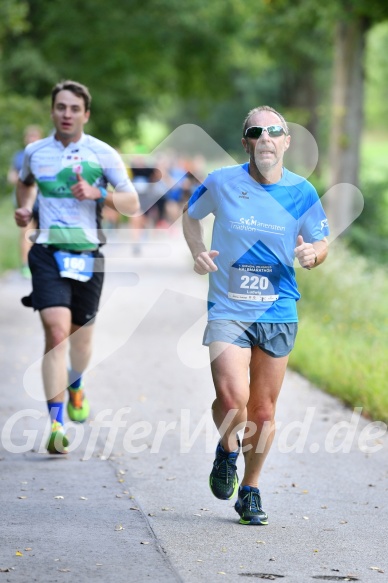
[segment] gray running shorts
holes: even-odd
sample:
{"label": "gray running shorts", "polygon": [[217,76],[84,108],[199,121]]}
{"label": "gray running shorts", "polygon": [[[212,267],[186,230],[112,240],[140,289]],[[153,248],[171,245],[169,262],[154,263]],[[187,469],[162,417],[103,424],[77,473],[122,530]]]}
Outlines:
{"label": "gray running shorts", "polygon": [[297,322],[287,323],[274,323],[246,322],[226,320],[212,320],[208,322],[205,330],[203,340],[203,345],[208,346],[213,342],[220,341],[236,345],[245,348],[251,348],[257,346],[266,353],[272,357],[279,358],[288,355],[293,349],[298,328]]}

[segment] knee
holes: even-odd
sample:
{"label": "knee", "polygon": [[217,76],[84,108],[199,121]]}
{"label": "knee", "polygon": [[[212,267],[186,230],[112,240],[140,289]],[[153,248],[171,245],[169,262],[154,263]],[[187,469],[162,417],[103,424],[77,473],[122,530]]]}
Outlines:
{"label": "knee", "polygon": [[68,332],[64,328],[59,325],[54,324],[54,325],[45,328],[46,344],[47,348],[50,349],[56,348],[62,346],[64,349],[66,346],[66,341],[68,337]]}
{"label": "knee", "polygon": [[270,402],[248,407],[248,417],[250,420],[255,422],[257,426],[261,426],[267,423],[273,424],[275,413],[275,403]]}
{"label": "knee", "polygon": [[217,394],[217,398],[213,404],[213,408],[218,405],[221,409],[225,412],[232,410],[241,410],[246,408],[247,403],[247,399],[242,396],[237,394],[223,393],[222,392]]}

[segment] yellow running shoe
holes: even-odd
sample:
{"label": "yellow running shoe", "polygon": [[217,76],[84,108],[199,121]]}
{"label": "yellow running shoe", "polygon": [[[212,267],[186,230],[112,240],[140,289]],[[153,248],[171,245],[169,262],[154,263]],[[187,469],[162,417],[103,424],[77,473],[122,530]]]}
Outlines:
{"label": "yellow running shoe", "polygon": [[74,422],[82,423],[86,421],[90,413],[90,407],[88,399],[84,396],[83,385],[78,389],[68,388],[69,396],[69,400],[67,404],[67,413],[70,419]]}
{"label": "yellow running shoe", "polygon": [[68,452],[67,448],[69,444],[69,441],[64,431],[62,424],[57,421],[53,421],[52,425],[51,432],[46,448],[50,454],[67,454]]}

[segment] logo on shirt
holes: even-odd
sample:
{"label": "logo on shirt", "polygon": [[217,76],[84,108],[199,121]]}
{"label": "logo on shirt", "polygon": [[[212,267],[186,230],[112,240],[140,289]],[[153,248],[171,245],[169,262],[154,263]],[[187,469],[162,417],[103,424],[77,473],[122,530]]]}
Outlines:
{"label": "logo on shirt", "polygon": [[240,193],[239,198],[248,199],[249,199],[248,192],[246,191],[241,191],[241,195]]}
{"label": "logo on shirt", "polygon": [[324,219],[322,220],[321,221],[321,230],[325,230],[323,229],[328,228],[328,219]]}
{"label": "logo on shirt", "polygon": [[76,174],[82,174],[83,168],[81,164],[75,164],[72,168],[73,173]]}
{"label": "logo on shirt", "polygon": [[69,191],[68,187],[64,186],[60,186],[56,188],[51,192],[58,194],[62,194],[70,192]]}
{"label": "logo on shirt", "polygon": [[281,233],[285,232],[285,227],[273,224],[264,223],[254,217],[254,215],[252,215],[248,218],[241,217],[239,221],[230,221],[232,230],[254,231],[276,232]]}

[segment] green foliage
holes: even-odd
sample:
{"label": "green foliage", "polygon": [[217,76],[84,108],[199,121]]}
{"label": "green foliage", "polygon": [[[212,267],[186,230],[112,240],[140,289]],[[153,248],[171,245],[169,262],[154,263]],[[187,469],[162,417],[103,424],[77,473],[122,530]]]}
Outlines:
{"label": "green foliage", "polygon": [[388,22],[384,22],[373,27],[367,37],[367,46],[365,67],[366,73],[366,93],[365,108],[366,120],[368,128],[376,130],[388,129],[388,107],[387,90],[388,68]]}
{"label": "green foliage", "polygon": [[349,246],[359,253],[369,258],[372,263],[387,264],[388,258],[388,173],[387,168],[388,146],[387,134],[368,133],[363,140],[362,153],[361,184],[361,189],[364,199],[364,207],[363,211],[346,235],[346,240]]}
{"label": "green foliage", "polygon": [[[131,120],[133,134],[136,118],[158,102],[162,95],[221,95],[227,91],[227,78],[228,64],[225,58],[225,42],[238,29],[239,17],[232,0],[210,3],[200,0],[194,0],[188,4],[172,0],[136,0],[112,1],[108,6],[104,0],[75,0],[69,3],[43,0],[30,0],[30,29],[15,47],[13,35],[9,35],[4,47],[4,77],[8,86],[21,94],[26,86],[37,97],[46,96],[54,82],[62,78],[73,78],[89,86],[93,96],[93,112],[94,126],[99,137],[117,143],[119,137],[112,127],[112,119],[121,118]],[[77,34],[68,34],[76,28]]]}
{"label": "green foliage", "polygon": [[7,57],[3,65],[3,74],[9,85],[13,87],[15,91],[19,91],[23,86],[23,94],[34,96],[48,97],[39,91],[42,86],[52,87],[58,81],[56,69],[46,61],[38,48],[25,39],[21,39],[16,42],[13,49]]}
{"label": "green foliage", "polygon": [[329,257],[324,264],[317,269],[310,272],[299,269],[297,275],[302,298],[298,307],[300,319],[299,333],[295,348],[291,355],[290,364],[321,387],[340,398],[347,404],[353,406],[362,406],[364,414],[378,420],[388,421],[388,394],[386,390],[386,380],[388,372],[388,362],[386,358],[386,348],[388,317],[387,305],[385,299],[388,293],[388,278],[384,270],[371,267],[367,260],[350,252],[335,242],[330,249]]}
{"label": "green foliage", "polygon": [[356,15],[363,17],[369,20],[373,24],[381,21],[388,18],[388,6],[386,0],[353,0],[354,2],[353,10],[349,10],[349,4],[347,0],[342,0],[342,5],[345,15],[352,11]]}
{"label": "green foliage", "polygon": [[28,23],[27,19],[28,11],[28,2],[21,0],[3,0],[0,4],[0,43],[9,32],[16,36],[24,32],[28,29]]}

